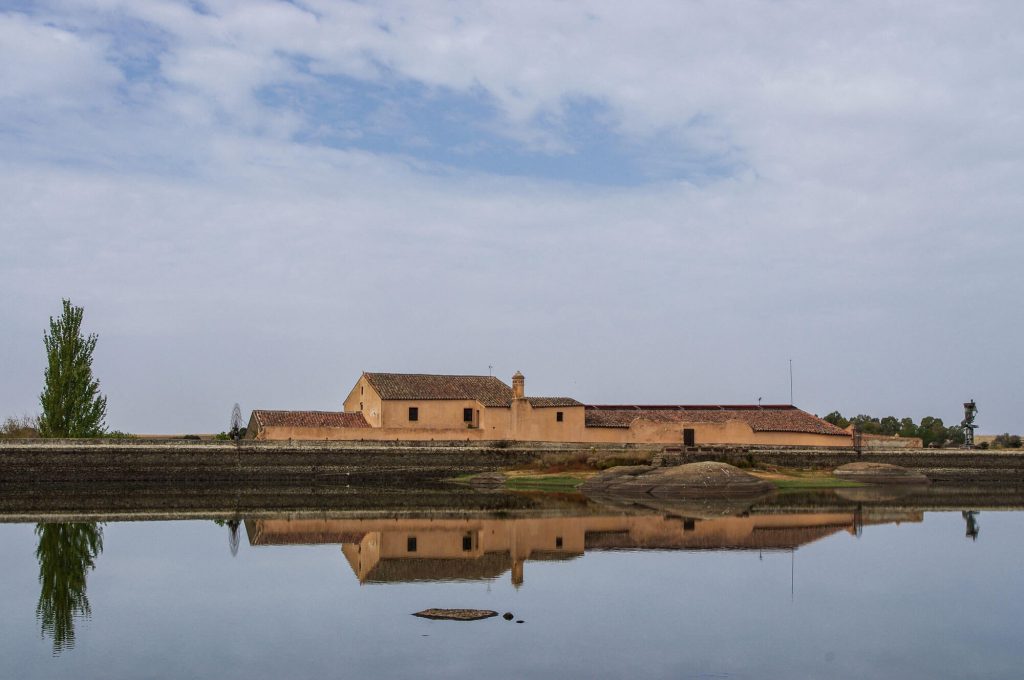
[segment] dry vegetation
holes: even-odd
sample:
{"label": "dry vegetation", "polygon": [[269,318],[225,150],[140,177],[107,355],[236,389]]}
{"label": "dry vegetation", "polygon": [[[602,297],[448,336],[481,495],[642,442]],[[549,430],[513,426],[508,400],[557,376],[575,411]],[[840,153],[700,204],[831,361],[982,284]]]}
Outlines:
{"label": "dry vegetation", "polygon": [[0,438],[34,438],[39,437],[38,422],[38,418],[29,416],[27,414],[20,417],[7,417],[0,426]]}

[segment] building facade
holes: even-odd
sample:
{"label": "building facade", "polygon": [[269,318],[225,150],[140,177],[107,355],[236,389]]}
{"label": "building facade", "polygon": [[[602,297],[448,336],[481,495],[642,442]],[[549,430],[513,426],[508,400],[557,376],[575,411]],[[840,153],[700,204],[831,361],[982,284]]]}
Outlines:
{"label": "building facade", "polygon": [[247,431],[248,438],[267,440],[429,440],[514,441],[625,444],[676,444],[690,446],[711,444],[852,447],[852,434],[791,405],[587,405],[568,397],[527,397],[524,376],[518,372],[513,376],[511,386],[492,376],[377,373],[363,372],[345,399],[342,412],[253,410]]}

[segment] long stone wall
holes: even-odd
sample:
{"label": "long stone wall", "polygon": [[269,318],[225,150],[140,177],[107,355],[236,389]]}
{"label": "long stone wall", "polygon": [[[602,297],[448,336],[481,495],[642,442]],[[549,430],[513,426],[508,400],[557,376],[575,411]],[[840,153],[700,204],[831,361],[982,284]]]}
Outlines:
{"label": "long stone wall", "polygon": [[[292,442],[161,440],[0,440],[0,482],[171,481],[239,481],[320,479],[356,484],[398,483],[403,480],[421,482],[526,465],[546,453],[582,450],[576,445],[491,442],[354,442],[296,441]],[[581,449],[593,455],[621,456],[639,449],[632,445],[595,445]]]}
{"label": "long stone wall", "polygon": [[352,484],[396,484],[448,479],[460,475],[524,466],[550,453],[581,453],[589,459],[626,458],[646,451],[660,464],[716,460],[743,466],[772,465],[795,468],[828,469],[859,460],[893,463],[924,472],[935,481],[1024,484],[1024,452],[919,449],[913,450],[866,450],[860,454],[848,448],[767,447],[763,446],[675,448],[652,445],[592,445],[515,442],[295,442],[160,440],[33,440],[0,440],[0,483],[85,482],[97,481],[232,482],[279,480],[320,480]]}

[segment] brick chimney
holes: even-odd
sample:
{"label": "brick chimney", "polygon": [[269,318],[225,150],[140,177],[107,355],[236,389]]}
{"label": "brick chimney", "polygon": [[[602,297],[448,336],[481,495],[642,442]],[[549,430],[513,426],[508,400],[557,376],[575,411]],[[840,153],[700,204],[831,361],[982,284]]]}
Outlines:
{"label": "brick chimney", "polygon": [[517,371],[512,378],[513,396],[517,399],[521,399],[525,397],[525,377],[521,372]]}

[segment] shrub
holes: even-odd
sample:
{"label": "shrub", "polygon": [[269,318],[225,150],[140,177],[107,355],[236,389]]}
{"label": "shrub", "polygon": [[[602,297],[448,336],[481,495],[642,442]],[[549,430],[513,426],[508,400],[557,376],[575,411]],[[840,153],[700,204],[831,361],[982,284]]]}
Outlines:
{"label": "shrub", "polygon": [[0,427],[0,438],[32,438],[39,437],[38,422],[38,417],[31,417],[26,414],[20,417],[7,417]]}
{"label": "shrub", "polygon": [[1022,438],[1018,435],[1010,435],[1009,433],[1005,433],[996,436],[991,444],[995,448],[1021,448],[1022,444]]}

